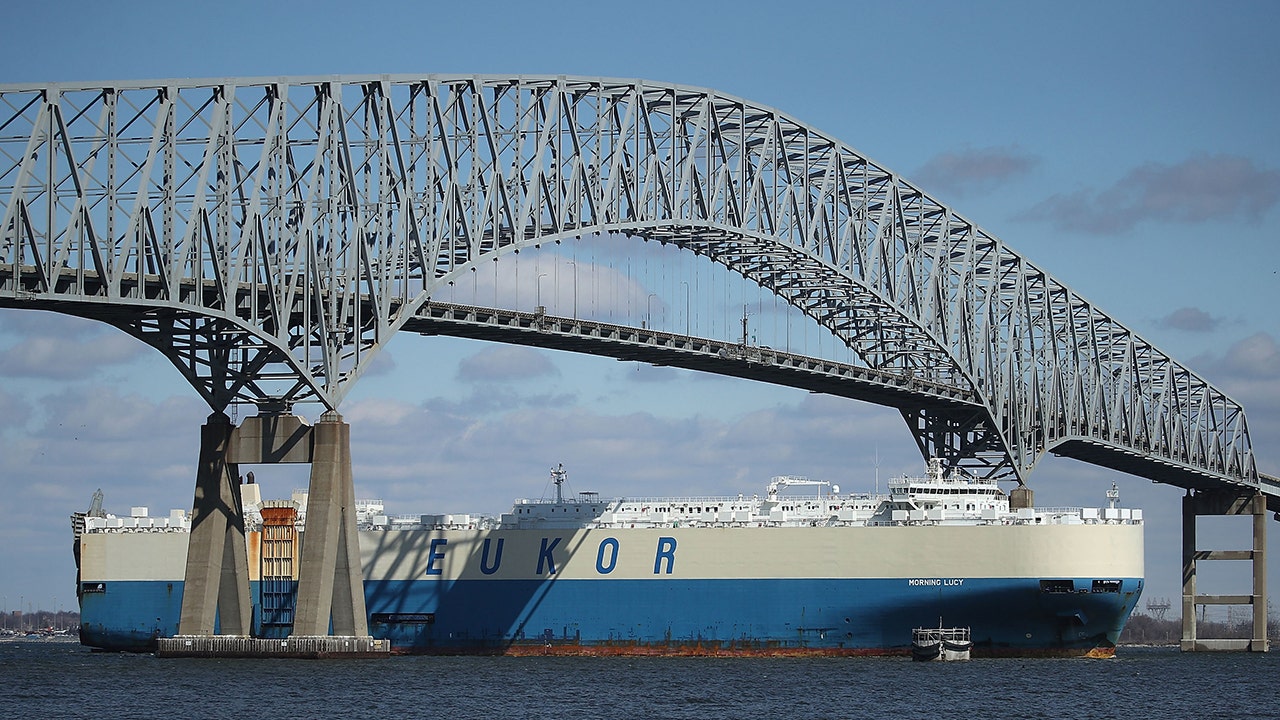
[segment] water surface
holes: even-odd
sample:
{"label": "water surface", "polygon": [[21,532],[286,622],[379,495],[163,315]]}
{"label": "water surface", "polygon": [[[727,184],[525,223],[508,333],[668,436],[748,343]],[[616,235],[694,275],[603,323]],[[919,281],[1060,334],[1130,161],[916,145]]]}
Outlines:
{"label": "water surface", "polygon": [[95,653],[71,641],[0,642],[0,717],[125,719],[186,718],[605,718],[1052,718],[1060,720],[1105,718],[1278,718],[1280,704],[1274,685],[1280,677],[1280,654],[1183,654],[1172,648],[1122,648],[1114,659],[977,659],[959,663],[913,663],[907,658],[853,658],[397,657],[354,661],[158,659],[150,655]]}

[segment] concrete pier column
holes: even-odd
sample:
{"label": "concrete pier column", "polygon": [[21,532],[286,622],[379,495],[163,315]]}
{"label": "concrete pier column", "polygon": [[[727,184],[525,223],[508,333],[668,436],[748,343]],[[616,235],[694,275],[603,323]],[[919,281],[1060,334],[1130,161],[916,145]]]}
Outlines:
{"label": "concrete pier column", "polygon": [[[1255,491],[1216,490],[1210,491],[1202,490],[1188,493],[1183,500],[1183,589],[1181,650],[1188,651],[1246,650],[1256,652],[1268,652],[1266,577],[1266,496]],[[1253,542],[1250,550],[1196,550],[1196,518],[1202,515],[1252,515]],[[1250,595],[1219,595],[1199,594],[1196,582],[1196,567],[1198,562],[1207,560],[1247,560],[1252,563],[1253,587]],[[1199,637],[1195,612],[1198,605],[1252,605],[1252,627],[1249,639],[1218,639]]]}
{"label": "concrete pier column", "polygon": [[1252,500],[1253,524],[1253,594],[1252,598],[1253,612],[1252,624],[1253,628],[1250,650],[1256,652],[1269,652],[1269,641],[1267,636],[1268,620],[1268,608],[1266,588],[1266,550],[1267,500],[1265,495],[1258,493]]}
{"label": "concrete pier column", "polygon": [[238,466],[227,461],[227,453],[234,427],[227,416],[219,412],[210,415],[201,431],[201,446],[196,481],[179,627],[179,633],[186,635],[213,635],[216,618],[220,621],[220,631],[226,635],[249,635],[251,630],[252,614],[243,509],[239,485]]}
{"label": "concrete pier column", "polygon": [[299,636],[330,635],[330,620],[334,635],[363,637],[369,635],[363,588],[363,575],[358,543],[350,453],[350,427],[337,412],[326,412],[313,428],[312,460],[305,530],[302,539],[298,589],[293,634]]}
{"label": "concrete pier column", "polygon": [[1183,581],[1182,596],[1182,624],[1181,651],[1195,651],[1197,637],[1195,596],[1196,592],[1196,559],[1195,555],[1196,541],[1196,499],[1188,489],[1182,500],[1182,577]]}

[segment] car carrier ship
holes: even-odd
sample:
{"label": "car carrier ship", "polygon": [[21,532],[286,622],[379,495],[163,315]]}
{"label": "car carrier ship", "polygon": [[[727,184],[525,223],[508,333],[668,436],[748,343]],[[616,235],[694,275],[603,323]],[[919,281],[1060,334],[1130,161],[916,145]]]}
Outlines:
{"label": "car carrier ship", "polygon": [[[1119,507],[1114,487],[1104,508],[1014,508],[995,482],[947,472],[934,460],[923,477],[891,479],[887,493],[841,494],[838,486],[793,476],[774,477],[762,495],[603,499],[592,491],[566,496],[564,467],[553,468],[554,498],[516,501],[509,514],[388,515],[379,500],[356,503],[369,630],[399,653],[480,654],[907,655],[913,629],[941,618],[971,629],[973,655],[1110,655],[1143,587],[1143,523],[1141,510]],[[104,514],[97,498],[92,509],[74,517],[82,644],[106,650],[154,651],[157,638],[178,635],[190,518],[182,509],[158,518],[136,506],[127,518]],[[256,483],[243,484],[254,630],[258,637],[287,637],[291,630],[300,543],[305,537],[306,493],[296,491],[290,501],[262,501]]]}

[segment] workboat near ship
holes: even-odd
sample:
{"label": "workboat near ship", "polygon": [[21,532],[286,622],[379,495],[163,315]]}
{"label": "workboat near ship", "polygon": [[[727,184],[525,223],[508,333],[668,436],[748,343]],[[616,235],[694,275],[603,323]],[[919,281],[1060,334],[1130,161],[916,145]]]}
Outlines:
{"label": "workboat near ship", "polygon": [[969,628],[942,628],[941,621],[938,628],[914,628],[912,635],[911,655],[914,661],[952,661],[969,660],[972,648],[971,633]]}
{"label": "workboat near ship", "polygon": [[[942,617],[971,630],[974,655],[1110,655],[1143,586],[1143,528],[1141,510],[1118,507],[1114,496],[1108,508],[1012,508],[995,481],[949,473],[933,460],[925,477],[890,480],[887,494],[841,494],[837,486],[790,476],[774,478],[763,496],[602,499],[596,492],[565,496],[563,468],[553,470],[555,498],[516,501],[510,512],[497,517],[472,514],[387,515],[380,500],[356,503],[370,634],[402,653],[555,654],[832,655],[909,654],[912,630]],[[152,651],[158,638],[178,634],[190,519],[182,510],[157,519],[136,507],[127,518],[104,514],[97,499],[88,514],[76,514],[82,644],[109,650]],[[299,543],[305,536],[306,493],[295,493],[291,501],[261,501],[256,483],[243,485],[255,636],[284,637],[291,633]]]}

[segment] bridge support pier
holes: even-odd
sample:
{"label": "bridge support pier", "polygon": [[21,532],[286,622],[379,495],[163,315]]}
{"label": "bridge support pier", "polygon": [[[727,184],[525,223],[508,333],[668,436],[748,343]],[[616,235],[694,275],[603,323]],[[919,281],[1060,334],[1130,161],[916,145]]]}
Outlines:
{"label": "bridge support pier", "polygon": [[251,604],[244,520],[237,465],[228,461],[228,451],[235,428],[227,416],[221,412],[210,415],[201,432],[201,446],[194,498],[179,629],[183,635],[205,636],[214,634],[216,620],[220,620],[220,629],[224,635],[249,635],[251,631]]}
{"label": "bridge support pier", "polygon": [[369,635],[363,585],[362,565],[358,543],[350,453],[350,427],[336,411],[324,414],[313,429],[313,444],[306,530],[302,543],[296,608],[293,636],[322,636],[330,634],[330,621],[333,635],[365,637]]}
{"label": "bridge support pier", "polygon": [[[1261,493],[1215,490],[1189,492],[1183,497],[1183,540],[1182,651],[1241,651],[1268,652],[1266,577],[1266,496]],[[1253,515],[1252,550],[1198,550],[1196,546],[1196,518],[1203,515],[1246,515]],[[1249,560],[1252,564],[1252,595],[1198,595],[1196,584],[1197,562],[1202,560]],[[1196,606],[1209,604],[1224,605],[1252,605],[1252,629],[1250,639],[1205,639],[1197,635]]]}
{"label": "bridge support pier", "polygon": [[[291,640],[307,643],[342,641],[341,647],[324,645],[324,654],[352,655],[387,652],[387,643],[370,643],[357,532],[350,452],[350,427],[337,412],[326,412],[314,427],[294,415],[269,412],[248,418],[237,429],[225,414],[214,413],[203,428],[178,637],[160,639],[158,652],[168,657],[194,653],[204,656],[297,656],[299,644],[250,640],[252,617],[245,525],[238,471],[241,463],[311,463],[306,529],[302,535],[295,619]],[[246,642],[228,645],[217,638],[224,636],[242,636]],[[215,619],[221,634],[214,637]]]}

